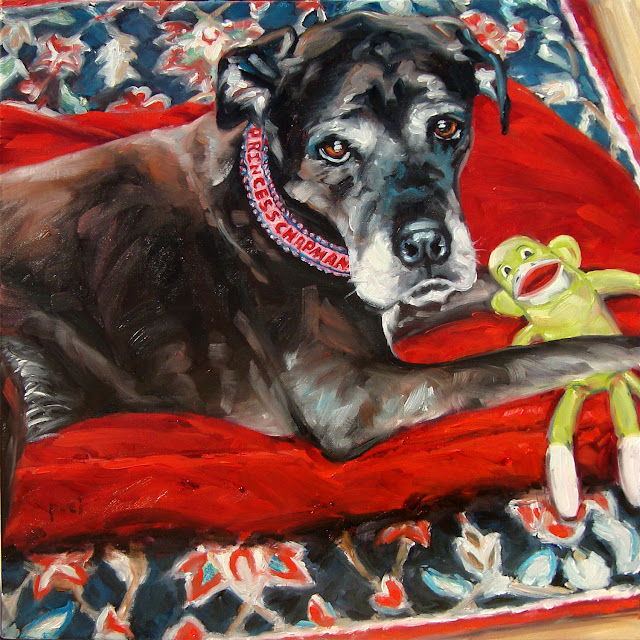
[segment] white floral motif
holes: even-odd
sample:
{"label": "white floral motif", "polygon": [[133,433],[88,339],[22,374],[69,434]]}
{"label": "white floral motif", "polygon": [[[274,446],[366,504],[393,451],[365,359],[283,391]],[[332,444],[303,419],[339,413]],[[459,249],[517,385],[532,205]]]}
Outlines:
{"label": "white floral motif", "polygon": [[618,505],[611,491],[602,493],[602,499],[598,502],[589,501],[587,505],[593,516],[593,532],[611,551],[615,558],[617,574],[630,575],[640,573],[640,536],[636,528],[627,522],[619,518]]}
{"label": "white floral motif", "polygon": [[458,518],[462,529],[462,535],[454,540],[454,547],[465,569],[481,581],[483,595],[490,597],[506,593],[512,578],[502,575],[501,542],[501,537],[499,533],[495,532],[484,534],[468,521],[466,514],[460,514]]}
{"label": "white floral motif", "polygon": [[610,581],[612,572],[602,557],[594,552],[587,552],[581,549],[575,549],[571,554],[567,556],[563,562],[563,572],[568,581],[568,586],[583,590],[596,589],[601,589],[607,587]]}
{"label": "white floral motif", "polygon": [[137,59],[137,54],[133,49],[138,43],[137,39],[127,34],[119,33],[113,35],[111,39],[100,49],[96,58],[96,63],[102,66],[97,73],[103,77],[107,87],[115,87],[121,84],[127,80],[135,80],[140,78],[139,74],[130,64]]}
{"label": "white floral motif", "polygon": [[6,51],[12,55],[17,56],[23,44],[32,45],[34,42],[34,37],[29,22],[25,20],[14,20],[2,15],[2,21],[4,25],[0,30],[0,42]]}

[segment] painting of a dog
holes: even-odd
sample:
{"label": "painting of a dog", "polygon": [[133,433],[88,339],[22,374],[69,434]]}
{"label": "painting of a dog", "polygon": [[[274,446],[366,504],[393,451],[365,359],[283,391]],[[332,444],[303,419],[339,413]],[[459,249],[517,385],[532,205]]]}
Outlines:
{"label": "painting of a dog", "polygon": [[2,376],[18,393],[3,420],[3,519],[8,514],[12,476],[25,447],[86,418],[122,413],[176,412],[212,416],[273,436],[303,436],[331,461],[353,460],[388,437],[417,424],[550,391],[595,374],[626,371],[640,365],[640,341],[629,336],[587,336],[506,349],[428,365],[406,363],[395,353],[398,339],[480,312],[489,312],[497,287],[476,247],[460,200],[460,176],[472,147],[474,103],[482,93],[497,105],[496,125],[508,139],[511,107],[502,57],[482,46],[466,22],[454,16],[402,16],[356,10],[303,30],[285,26],[224,54],[218,64],[215,108],[189,124],[141,133],[6,173],[1,177]]}
{"label": "painting of a dog", "polygon": [[[429,419],[559,386],[575,374],[637,365],[637,349],[631,339],[544,345],[435,368],[410,367],[394,359],[392,347],[398,321],[413,309],[426,307],[436,317],[443,305],[485,307],[495,291],[478,273],[476,256],[457,196],[457,179],[471,140],[471,104],[480,89],[475,64],[489,65],[505,133],[508,128],[509,101],[500,61],[479,46],[463,23],[450,18],[401,19],[356,12],[308,31],[300,39],[289,29],[225,56],[219,72],[217,113],[172,131],[138,136],[10,174],[3,179],[3,245],[5,358],[25,391],[26,439],[33,439],[82,417],[113,411],[167,408],[219,415],[273,434],[305,433],[330,456],[352,457],[400,428]],[[265,133],[261,149],[271,173],[271,188],[296,221],[316,236],[347,248],[349,277],[341,277],[303,261],[304,249],[283,251],[257,222],[238,168],[247,121]]]}

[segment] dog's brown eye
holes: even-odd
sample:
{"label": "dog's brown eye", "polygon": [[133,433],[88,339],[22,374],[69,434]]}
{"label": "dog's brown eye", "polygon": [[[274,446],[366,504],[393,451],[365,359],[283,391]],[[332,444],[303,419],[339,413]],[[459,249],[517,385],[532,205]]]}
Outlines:
{"label": "dog's brown eye", "polygon": [[320,146],[319,149],[320,156],[332,163],[336,164],[340,164],[349,159],[350,153],[348,145],[345,141],[338,139],[334,139],[323,142]]}
{"label": "dog's brown eye", "polygon": [[450,118],[441,118],[436,121],[434,128],[434,134],[439,139],[448,141],[460,138],[462,128],[460,123]]}

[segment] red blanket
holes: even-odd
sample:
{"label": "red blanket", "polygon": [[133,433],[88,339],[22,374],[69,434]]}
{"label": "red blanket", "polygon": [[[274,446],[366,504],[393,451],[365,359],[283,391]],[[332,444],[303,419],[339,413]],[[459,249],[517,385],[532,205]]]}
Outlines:
{"label": "red blanket", "polygon": [[[399,434],[355,460],[342,464],[330,463],[309,444],[299,440],[273,438],[211,418],[159,414],[113,416],[87,421],[28,447],[16,474],[14,506],[4,542],[19,548],[105,534],[123,535],[160,529],[205,530],[242,537],[257,533],[284,533],[425,506],[445,497],[467,498],[479,492],[501,488],[514,491],[542,482],[547,427],[557,394],[547,395],[488,411],[465,413]],[[640,271],[640,195],[628,173],[595,144],[560,119],[523,88],[511,82],[513,104],[510,134],[501,136],[495,106],[487,98],[478,98],[474,117],[475,143],[461,180],[461,199],[481,262],[485,263],[492,248],[509,236],[522,232],[544,242],[561,233],[571,233],[581,245],[585,269],[614,267]],[[93,114],[54,118],[11,106],[2,107],[1,159],[6,166],[32,163],[145,130],[187,122],[205,111],[203,106],[188,104],[161,113]],[[508,346],[520,322],[485,314],[477,315],[400,343],[397,352],[409,361],[430,363]],[[592,398],[583,410],[578,452],[580,474],[590,481],[614,477],[613,436],[605,397]],[[619,298],[609,304],[625,333],[639,334],[639,299]]]}

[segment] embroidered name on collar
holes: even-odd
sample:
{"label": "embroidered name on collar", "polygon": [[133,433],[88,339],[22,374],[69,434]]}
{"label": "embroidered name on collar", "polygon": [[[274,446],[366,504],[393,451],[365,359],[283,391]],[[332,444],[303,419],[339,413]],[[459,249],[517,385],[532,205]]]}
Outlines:
{"label": "embroidered name on collar", "polygon": [[322,271],[338,276],[349,277],[349,260],[347,250],[340,246],[330,243],[320,236],[310,232],[294,218],[281,201],[272,181],[268,164],[267,144],[264,138],[262,130],[252,125],[246,131],[242,149],[240,166],[243,180],[252,209],[257,219],[271,238],[285,250]]}

